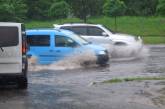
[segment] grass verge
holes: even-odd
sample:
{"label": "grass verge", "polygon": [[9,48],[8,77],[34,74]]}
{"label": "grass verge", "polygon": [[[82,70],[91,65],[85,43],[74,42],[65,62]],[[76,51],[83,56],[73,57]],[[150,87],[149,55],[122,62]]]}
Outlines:
{"label": "grass verge", "polygon": [[100,83],[117,83],[126,82],[135,81],[139,81],[152,80],[165,80],[165,77],[131,77],[133,78],[129,77],[131,78],[117,78],[109,80],[107,80]]}

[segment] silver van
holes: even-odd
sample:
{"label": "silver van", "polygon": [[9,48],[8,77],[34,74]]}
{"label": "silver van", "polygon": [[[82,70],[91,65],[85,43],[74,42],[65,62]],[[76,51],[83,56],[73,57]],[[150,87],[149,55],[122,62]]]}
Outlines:
{"label": "silver van", "polygon": [[27,49],[26,36],[25,32],[25,28],[23,24],[19,23],[0,22],[0,83],[5,84],[10,84],[17,83],[19,89],[26,89],[28,84],[27,83],[27,70],[28,65],[26,53]]}

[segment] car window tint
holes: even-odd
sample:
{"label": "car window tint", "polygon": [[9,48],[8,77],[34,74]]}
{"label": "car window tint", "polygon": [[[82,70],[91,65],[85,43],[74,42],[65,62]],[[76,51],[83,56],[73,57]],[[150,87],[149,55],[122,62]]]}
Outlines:
{"label": "car window tint", "polygon": [[101,29],[97,27],[88,27],[88,35],[91,36],[103,36],[102,33],[105,32]]}
{"label": "car window tint", "polygon": [[87,33],[87,28],[82,26],[75,26],[77,27],[72,27],[72,31],[79,35],[86,35]]}
{"label": "car window tint", "polygon": [[77,34],[80,35],[86,35],[87,34],[87,30],[86,26],[63,26],[65,27],[61,27],[61,29],[64,29],[72,31]]}
{"label": "car window tint", "polygon": [[50,46],[50,36],[48,35],[27,35],[28,44],[31,46]]}
{"label": "car window tint", "polygon": [[72,30],[74,32],[77,34],[82,35],[86,35],[87,33],[87,28],[85,27],[73,27]]}
{"label": "car window tint", "polygon": [[63,26],[65,27],[61,27],[60,29],[71,30],[72,30],[72,27],[68,26]]}
{"label": "car window tint", "polygon": [[63,36],[56,36],[55,39],[55,46],[58,47],[70,47],[74,46],[75,42],[70,38]]}

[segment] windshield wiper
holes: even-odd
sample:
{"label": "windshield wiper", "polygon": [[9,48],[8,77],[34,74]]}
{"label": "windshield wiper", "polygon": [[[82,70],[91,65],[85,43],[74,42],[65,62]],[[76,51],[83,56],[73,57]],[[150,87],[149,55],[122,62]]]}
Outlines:
{"label": "windshield wiper", "polygon": [[0,48],[3,53],[4,51],[4,50],[1,46]]}

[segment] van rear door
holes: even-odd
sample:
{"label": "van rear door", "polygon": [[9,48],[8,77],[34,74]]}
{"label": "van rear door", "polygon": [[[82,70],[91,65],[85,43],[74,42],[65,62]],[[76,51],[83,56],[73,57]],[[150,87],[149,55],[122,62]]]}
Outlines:
{"label": "van rear door", "polygon": [[22,45],[21,30],[21,24],[11,23],[12,24],[8,23],[0,23],[0,74],[13,73],[22,73],[22,53],[21,49]]}

